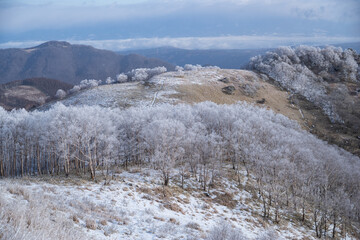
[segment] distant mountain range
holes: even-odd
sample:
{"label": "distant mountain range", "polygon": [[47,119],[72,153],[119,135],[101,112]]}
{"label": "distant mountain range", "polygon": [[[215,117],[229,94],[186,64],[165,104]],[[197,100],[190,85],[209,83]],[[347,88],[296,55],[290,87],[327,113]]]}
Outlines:
{"label": "distant mountain range", "polygon": [[153,58],[157,58],[175,65],[183,66],[186,64],[199,64],[203,66],[217,66],[221,68],[230,69],[235,69],[244,68],[249,61],[250,58],[259,55],[263,54],[270,49],[242,49],[222,50],[218,49],[212,50],[189,50],[170,47],[163,47],[160,48],[132,50],[119,52],[121,54],[139,54],[144,56]]}
{"label": "distant mountain range", "polygon": [[129,71],[135,68],[140,68],[144,67],[151,68],[159,66],[165,66],[169,71],[174,69],[173,65],[163,61],[134,54],[124,56],[111,51],[96,49],[90,46],[82,45],[73,45],[67,42],[59,41],[50,41],[35,47],[23,49],[0,49],[0,84],[16,80],[20,80],[30,78],[37,78],[42,77],[60,80],[72,84],[76,84],[85,79],[104,79],[110,77],[115,78],[116,74]]}
{"label": "distant mountain range", "polygon": [[73,85],[56,80],[52,79],[44,78],[33,78],[29,79],[13,81],[5,84],[0,84],[0,106],[8,110],[15,108],[24,108],[28,110],[41,105],[45,103],[55,99],[55,94],[58,89],[62,89],[66,91],[72,88]]}
{"label": "distant mountain range", "polygon": [[[199,64],[203,66],[209,66],[207,65],[216,66],[226,69],[238,69],[245,68],[249,62],[250,58],[258,55],[262,55],[268,51],[273,50],[273,49],[264,48],[260,49],[239,49],[223,50],[219,49],[205,50],[189,50],[170,47],[160,47],[162,48],[144,49],[121,51],[118,53],[123,54],[139,54],[148,57],[160,59],[175,65],[183,66],[186,64]],[[354,43],[335,44],[335,46],[341,47],[344,49],[351,48],[360,53],[360,45],[359,41]]]}

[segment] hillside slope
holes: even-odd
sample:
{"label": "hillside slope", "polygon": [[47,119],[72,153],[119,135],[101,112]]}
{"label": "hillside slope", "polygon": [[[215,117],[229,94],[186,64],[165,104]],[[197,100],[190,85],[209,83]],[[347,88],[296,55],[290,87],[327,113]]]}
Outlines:
{"label": "hillside slope", "polygon": [[72,88],[72,85],[67,83],[52,79],[42,78],[33,78],[29,79],[13,81],[5,84],[0,84],[0,106],[8,110],[11,110],[15,108],[24,108],[28,110],[32,108],[40,106],[47,102],[55,99],[56,92],[58,89],[62,89],[66,91]]}
{"label": "hillside slope", "polygon": [[[345,148],[352,148],[356,149],[357,154],[360,154],[360,69],[360,57],[353,49],[343,49],[330,46],[323,48],[319,48],[307,46],[300,46],[296,48],[286,47],[281,47],[264,55],[252,58],[249,65],[251,69],[266,74],[272,78],[280,85],[291,93],[293,102],[313,112],[320,110],[327,116],[329,124],[319,119],[310,124],[328,128],[328,131],[319,134],[326,138],[332,142],[336,143],[341,142],[341,146]],[[305,99],[312,104],[305,103]],[[338,136],[332,135],[335,131]]]}
{"label": "hillside slope", "polygon": [[[332,123],[319,107],[299,95],[294,95],[279,86],[265,75],[245,70],[236,70],[213,68],[198,68],[190,71],[167,72],[154,77],[147,83],[133,82],[119,84],[105,85],[85,91],[79,93],[61,101],[65,106],[78,105],[99,105],[105,107],[114,107],[127,108],[131,106],[149,106],[164,103],[194,103],[206,101],[211,101],[220,104],[231,104],[240,101],[244,101],[271,109],[275,112],[280,113],[298,122],[304,129],[315,134],[322,139],[339,146],[355,154],[359,155],[360,140],[356,132],[349,131],[341,125]],[[234,87],[234,91],[225,93],[228,86]],[[49,105],[45,105],[42,109],[48,109],[53,103]]]}
{"label": "hillside slope", "polygon": [[[78,177],[68,178],[59,177],[51,178],[47,177],[33,178],[22,180],[7,180],[0,182],[0,206],[4,207],[5,211],[0,212],[0,220],[12,215],[10,222],[0,225],[0,240],[2,228],[6,238],[18,230],[18,239],[67,239],[71,240],[86,239],[127,239],[132,240],[155,239],[184,240],[188,239],[225,240],[264,240],[266,236],[274,236],[277,240],[294,239],[300,239],[315,240],[314,233],[311,229],[302,227],[300,221],[290,221],[285,217],[278,226],[262,218],[261,206],[253,187],[254,183],[252,179],[244,178],[243,184],[239,186],[233,173],[224,171],[224,176],[219,179],[216,186],[207,193],[197,189],[200,182],[188,178],[185,188],[180,187],[179,175],[173,178],[174,184],[164,189],[158,179],[156,171],[148,168],[141,169],[134,167],[127,171],[120,172],[114,176],[109,185],[89,181],[85,178]],[[225,231],[239,238],[225,238]],[[24,210],[28,215],[22,217]],[[37,224],[41,224],[41,228],[37,228]],[[220,238],[216,238],[216,232]]]}
{"label": "hillside slope", "polygon": [[[5,239],[14,232],[19,233],[20,239],[46,239],[49,234],[55,239],[64,239],[68,230],[70,237],[80,239],[75,232],[97,239],[123,237],[129,239],[184,239],[231,240],[223,236],[221,220],[233,226],[228,228],[231,236],[242,232],[245,236],[237,239],[280,239],[276,235],[289,239],[311,239],[317,236],[346,238],[359,236],[360,159],[339,148],[332,146],[301,129],[296,122],[272,111],[244,103],[223,105],[207,102],[192,105],[186,104],[164,104],[152,107],[133,107],[123,111],[95,106],[76,106],[66,107],[60,104],[46,112],[0,111],[2,144],[9,146],[2,151],[11,157],[0,162],[0,174],[4,177],[17,176],[25,178],[0,182],[0,205],[4,210],[0,212],[0,227],[5,228]],[[277,231],[268,238],[261,237],[261,232],[271,225]],[[30,234],[24,238],[20,234]],[[90,184],[89,177],[95,181]],[[42,178],[46,184],[39,183]],[[217,239],[212,237],[221,234]]]}
{"label": "hillside slope", "polygon": [[146,67],[151,68],[159,66],[164,66],[170,70],[174,69],[173,65],[157,59],[149,58],[134,54],[124,56],[111,51],[96,49],[90,46],[80,45],[72,45],[66,42],[50,41],[35,47],[24,49],[0,49],[0,84],[16,80],[31,78],[42,77],[56,79],[72,84],[76,84],[85,79],[104,79],[108,77],[115,78],[116,74],[129,71],[135,68]]}
{"label": "hillside slope", "polygon": [[244,70],[225,70],[213,67],[186,66],[187,71],[167,72],[143,81],[104,85],[81,91],[62,100],[62,104],[49,103],[44,109],[52,107],[49,111],[0,111],[0,138],[3,154],[8,157],[0,160],[0,176],[4,178],[16,176],[20,179],[0,181],[0,206],[3,210],[0,214],[0,237],[7,239],[16,233],[16,239],[111,239],[121,237],[127,239],[195,239],[217,240],[312,239],[316,236],[326,238],[359,239],[360,162],[359,158],[310,134],[318,126],[310,126],[308,121],[313,120],[323,127],[320,116],[322,109],[315,113],[292,102],[289,93],[279,87],[264,75]]}

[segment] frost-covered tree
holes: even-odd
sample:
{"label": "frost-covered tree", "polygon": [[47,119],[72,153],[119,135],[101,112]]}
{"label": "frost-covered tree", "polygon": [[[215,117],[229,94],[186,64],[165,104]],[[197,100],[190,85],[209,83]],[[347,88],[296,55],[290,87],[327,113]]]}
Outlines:
{"label": "frost-covered tree", "polygon": [[145,134],[145,140],[152,150],[154,154],[152,162],[154,162],[156,168],[160,170],[163,182],[166,187],[169,183],[170,177],[176,162],[181,158],[183,158],[184,150],[182,146],[182,142],[184,137],[185,132],[185,128],[181,122],[175,120],[167,119],[162,120],[156,120],[150,123]]}
{"label": "frost-covered tree", "polygon": [[[177,69],[188,71],[191,71],[203,69],[219,69],[219,67],[215,66],[208,66],[204,67],[198,64],[194,65],[190,64],[185,64],[183,68],[179,68]],[[180,70],[176,70],[178,71]]]}
{"label": "frost-covered tree", "polygon": [[312,221],[317,236],[338,236],[339,228],[344,232],[360,220],[360,159],[344,150],[326,143],[301,129],[297,123],[281,115],[268,110],[244,103],[229,105],[221,105],[205,102],[192,105],[172,105],[166,104],[153,107],[140,107],[123,110],[89,106],[69,107],[59,104],[44,112],[19,110],[8,112],[0,107],[0,177],[48,174],[89,174],[94,180],[100,169],[110,171],[114,167],[142,166],[147,164],[160,172],[162,185],[168,185],[172,177],[180,177],[183,187],[185,176],[188,173],[199,182],[199,187],[207,191],[221,174],[221,169],[229,166],[239,179],[246,177],[254,180],[256,189],[254,193],[261,200],[263,216],[279,222],[284,211],[300,215],[304,222]]}
{"label": "frost-covered tree", "polygon": [[116,76],[117,82],[122,83],[126,82],[128,80],[128,76],[126,74],[122,73],[120,74],[119,74]]}
{"label": "frost-covered tree", "polygon": [[134,69],[127,73],[126,74],[131,81],[146,81],[150,79],[152,77],[159,74],[166,72],[167,70],[166,68],[162,66],[163,67],[147,68],[140,68]]}
{"label": "frost-covered tree", "polygon": [[281,47],[262,56],[257,56],[252,58],[249,64],[250,68],[266,74],[274,79],[291,92],[301,95],[322,109],[332,122],[339,122],[343,123],[345,119],[349,119],[346,112],[344,114],[342,103],[345,102],[347,106],[352,106],[359,103],[350,100],[348,90],[339,95],[337,89],[345,87],[344,83],[347,82],[358,84],[360,83],[359,66],[357,60],[359,58],[355,51],[349,49],[345,50],[330,46],[323,48],[307,46],[300,46],[296,48]]}
{"label": "frost-covered tree", "polygon": [[115,83],[115,80],[110,77],[107,77],[105,81],[106,84],[110,84]]}
{"label": "frost-covered tree", "polygon": [[56,98],[63,99],[67,95],[65,91],[61,89],[58,89],[55,95]]}
{"label": "frost-covered tree", "polygon": [[91,88],[99,86],[102,82],[102,80],[88,79],[84,79],[86,80],[82,80],[79,84],[74,86],[73,88],[69,90],[70,93],[74,93],[79,91],[85,89]]}
{"label": "frost-covered tree", "polygon": [[176,66],[175,69],[175,71],[179,72],[184,71],[184,68],[180,66]]}

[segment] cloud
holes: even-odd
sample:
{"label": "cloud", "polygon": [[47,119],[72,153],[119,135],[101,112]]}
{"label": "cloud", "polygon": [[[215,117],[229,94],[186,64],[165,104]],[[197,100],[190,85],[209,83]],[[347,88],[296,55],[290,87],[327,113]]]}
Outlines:
{"label": "cloud", "polygon": [[29,31],[39,29],[59,29],[92,24],[133,21],[139,19],[163,18],[165,25],[167,17],[174,15],[179,15],[183,14],[195,16],[206,14],[223,15],[227,15],[232,18],[239,14],[242,14],[253,18],[264,19],[281,16],[294,17],[305,19],[330,21],[335,22],[360,22],[360,5],[358,0],[256,0],[156,0],[148,1],[142,0],[132,1],[128,0],[122,1],[110,0],[58,1],[38,0],[33,2],[29,1],[4,0],[0,5],[0,32],[14,32]]}
{"label": "cloud", "polygon": [[[133,49],[141,49],[161,47],[173,47],[187,49],[238,49],[261,48],[272,48],[285,45],[298,45],[302,44],[317,45],[335,44],[339,43],[356,42],[360,42],[360,37],[338,37],[316,36],[245,36],[233,36],[211,37],[203,37],[157,38],[145,38],[125,39],[103,40],[66,40],[73,44],[77,44],[90,45],[96,48],[117,51]],[[9,42],[0,44],[0,48],[21,48],[32,47],[44,43],[39,41],[28,41],[24,42]]]}

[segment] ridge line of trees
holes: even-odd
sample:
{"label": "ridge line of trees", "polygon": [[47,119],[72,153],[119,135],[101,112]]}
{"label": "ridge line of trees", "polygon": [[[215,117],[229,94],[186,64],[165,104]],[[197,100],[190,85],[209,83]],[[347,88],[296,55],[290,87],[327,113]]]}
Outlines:
{"label": "ridge line of trees", "polygon": [[[360,57],[354,50],[350,49],[344,50],[341,48],[330,46],[323,48],[302,45],[296,48],[288,47],[280,47],[263,55],[260,55],[252,58],[249,64],[249,68],[266,74],[275,80],[283,87],[289,91],[301,95],[322,109],[332,122],[336,122],[343,123],[349,120],[350,116],[346,116],[347,112],[357,111],[359,101],[355,102],[356,98],[352,98],[348,95],[358,94],[349,89],[350,84],[360,86]],[[347,111],[343,112],[345,108]]]}

